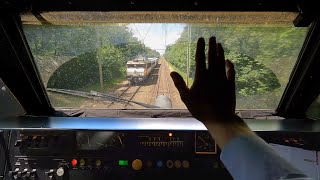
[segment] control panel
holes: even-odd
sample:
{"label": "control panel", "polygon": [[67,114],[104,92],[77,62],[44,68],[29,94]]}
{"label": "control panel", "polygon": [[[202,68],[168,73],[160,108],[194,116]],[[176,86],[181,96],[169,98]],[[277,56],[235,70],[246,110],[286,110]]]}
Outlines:
{"label": "control panel", "polygon": [[96,131],[88,130],[74,131],[52,130],[17,130],[11,132],[11,137],[9,151],[10,154],[11,168],[7,170],[5,179],[46,180],[80,180],[93,179],[97,180],[102,179],[160,179],[192,178],[232,179],[228,172],[219,159],[219,150],[215,142],[207,131],[108,131]]}

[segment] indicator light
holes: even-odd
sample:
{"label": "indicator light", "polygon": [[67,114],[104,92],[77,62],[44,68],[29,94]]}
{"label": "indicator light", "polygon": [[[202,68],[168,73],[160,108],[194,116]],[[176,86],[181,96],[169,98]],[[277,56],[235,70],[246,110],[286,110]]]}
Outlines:
{"label": "indicator light", "polygon": [[181,166],[182,165],[180,160],[176,160],[174,163],[174,165],[176,168],[180,168]]}
{"label": "indicator light", "polygon": [[153,164],[152,161],[148,160],[147,162],[146,160],[146,166],[150,168],[151,168]]}
{"label": "indicator light", "polygon": [[183,161],[182,162],[182,167],[185,168],[189,168],[190,166],[190,165],[189,161],[185,160]]}
{"label": "indicator light", "polygon": [[84,166],[85,164],[85,160],[84,159],[80,159],[80,166]]}
{"label": "indicator light", "polygon": [[72,159],[71,164],[73,165],[71,166],[76,166],[78,162],[76,159]]}
{"label": "indicator light", "polygon": [[101,164],[101,160],[96,160],[95,163],[98,168]]}
{"label": "indicator light", "polygon": [[119,166],[128,166],[128,160],[119,160],[118,163]]}
{"label": "indicator light", "polygon": [[169,133],[169,137],[172,137],[174,135],[171,133]]}
{"label": "indicator light", "polygon": [[159,168],[163,166],[163,162],[159,160],[158,162],[157,160],[157,167],[159,167]]}

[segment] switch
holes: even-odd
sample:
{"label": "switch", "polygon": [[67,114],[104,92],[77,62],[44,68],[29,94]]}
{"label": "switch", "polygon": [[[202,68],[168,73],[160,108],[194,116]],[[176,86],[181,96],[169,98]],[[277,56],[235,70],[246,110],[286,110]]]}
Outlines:
{"label": "switch", "polygon": [[[20,174],[22,175],[20,177],[25,177],[28,171],[28,169],[26,168]],[[18,177],[19,177],[19,176]]]}
{"label": "switch", "polygon": [[48,171],[44,173],[48,176],[48,177],[50,180],[54,178],[53,173],[55,172],[53,171],[55,170],[51,169]]}
{"label": "switch", "polygon": [[19,171],[19,168],[17,168],[13,171],[9,171],[8,174],[8,176],[12,177],[13,179],[17,179],[17,175]]}
{"label": "switch", "polygon": [[22,140],[18,140],[16,141],[14,146],[16,147],[20,147],[22,144]]}
{"label": "switch", "polygon": [[[30,173],[30,178],[28,179],[33,180],[37,179],[37,170],[36,169],[32,169]],[[28,172],[27,175],[25,176],[28,176]]]}
{"label": "switch", "polygon": [[31,177],[31,172],[26,172],[26,177],[29,178]]}

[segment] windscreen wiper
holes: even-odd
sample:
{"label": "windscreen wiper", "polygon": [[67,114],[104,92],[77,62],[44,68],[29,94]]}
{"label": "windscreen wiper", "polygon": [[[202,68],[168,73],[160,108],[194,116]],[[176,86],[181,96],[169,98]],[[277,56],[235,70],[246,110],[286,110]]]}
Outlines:
{"label": "windscreen wiper", "polygon": [[160,107],[153,105],[148,104],[136,101],[124,99],[117,96],[110,95],[108,94],[102,93],[95,91],[94,91],[87,92],[83,91],[72,90],[66,89],[48,88],[47,87],[47,91],[58,93],[71,95],[75,96],[88,98],[95,99],[105,100],[114,102],[123,103],[134,103],[138,105],[142,106],[146,108],[160,108]]}

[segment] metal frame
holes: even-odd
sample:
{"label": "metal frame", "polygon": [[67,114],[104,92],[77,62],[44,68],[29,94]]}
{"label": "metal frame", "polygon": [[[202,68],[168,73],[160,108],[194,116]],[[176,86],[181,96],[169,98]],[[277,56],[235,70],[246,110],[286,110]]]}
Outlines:
{"label": "metal frame", "polygon": [[305,118],[305,112],[311,104],[315,98],[319,95],[320,91],[320,75],[319,71],[320,63],[320,18],[312,24],[303,47],[301,51],[296,64],[293,70],[288,84],[276,111],[278,115],[288,118]]}
{"label": "metal frame", "polygon": [[18,12],[13,12],[0,16],[0,31],[1,43],[0,47],[2,52],[6,52],[1,54],[2,58],[0,64],[0,74],[3,81],[19,101],[24,108],[28,114],[39,115],[51,115],[54,111],[50,104],[50,102],[45,91],[45,89],[41,80],[32,55],[23,32],[20,19]]}
{"label": "metal frame", "polygon": [[161,0],[154,1],[146,0],[109,0],[105,1],[97,0],[92,0],[88,1],[84,0],[61,0],[57,1],[53,0],[33,0],[29,2],[31,3],[26,3],[25,7],[29,7],[34,11],[93,11],[297,11],[297,4],[300,0],[262,0],[241,0],[243,1],[235,0],[184,0],[182,4],[180,0],[163,1]]}

